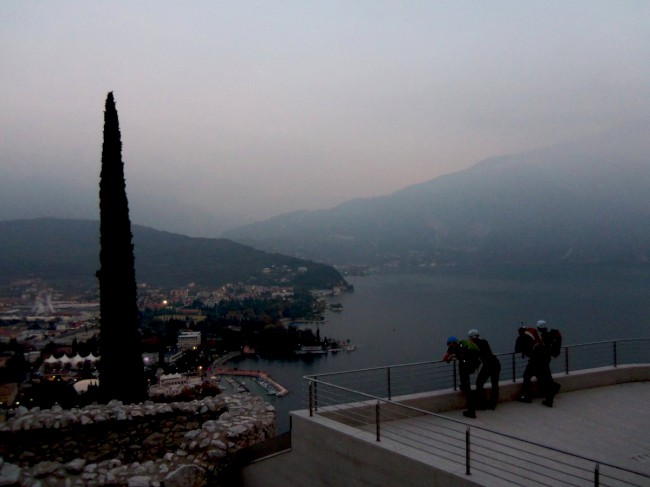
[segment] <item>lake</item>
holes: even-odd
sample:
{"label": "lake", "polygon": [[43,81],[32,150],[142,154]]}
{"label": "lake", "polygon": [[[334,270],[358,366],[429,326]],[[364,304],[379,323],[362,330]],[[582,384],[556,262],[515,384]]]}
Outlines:
{"label": "lake", "polygon": [[[520,321],[532,326],[539,318],[562,331],[565,345],[622,338],[650,337],[650,266],[494,266],[435,269],[427,272],[409,273],[387,273],[347,278],[354,287],[354,292],[329,298],[330,303],[342,303],[343,311],[326,313],[326,323],[319,325],[321,337],[350,341],[357,350],[278,361],[248,358],[231,361],[228,366],[269,372],[274,379],[289,389],[290,393],[284,397],[264,396],[277,409],[277,433],[289,431],[288,411],[306,408],[307,395],[302,377],[311,374],[440,359],[446,348],[446,339],[450,334],[463,338],[470,328],[477,328],[483,337],[489,340],[495,353],[512,351]],[[251,392],[265,394],[257,385],[251,383]]]}

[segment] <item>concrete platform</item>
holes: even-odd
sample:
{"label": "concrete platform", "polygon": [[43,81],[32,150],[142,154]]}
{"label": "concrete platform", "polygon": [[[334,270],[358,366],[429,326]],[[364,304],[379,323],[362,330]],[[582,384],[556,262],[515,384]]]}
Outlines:
{"label": "concrete platform", "polygon": [[590,458],[605,463],[611,463],[643,473],[650,476],[650,382],[637,382],[575,391],[557,395],[553,408],[544,407],[539,399],[528,405],[517,402],[501,403],[496,411],[477,411],[477,419],[469,420],[461,415],[461,411],[447,412],[442,415],[466,421],[468,425],[479,426],[534,442],[540,442],[547,446]]}
{"label": "concrete platform", "polygon": [[[507,486],[512,485],[593,486],[597,477],[602,485],[650,485],[650,381],[638,377],[639,369],[629,369],[630,382],[622,381],[625,370],[617,369],[567,377],[566,381],[552,408],[544,407],[539,399],[530,404],[507,400],[499,404],[495,411],[478,411],[476,419],[464,418],[459,408],[434,415],[422,415],[380,422],[381,441],[376,441],[376,430],[373,424],[355,427],[319,414],[310,417],[308,411],[292,411],[292,451],[247,466],[242,472],[241,485],[267,487],[290,485],[335,486]],[[466,472],[465,443],[468,426],[470,437],[470,476]],[[510,398],[519,385],[511,383],[505,387]],[[611,465],[638,472],[639,476],[609,467]],[[448,397],[438,397],[436,401],[449,401]],[[456,392],[447,395],[459,398]]]}

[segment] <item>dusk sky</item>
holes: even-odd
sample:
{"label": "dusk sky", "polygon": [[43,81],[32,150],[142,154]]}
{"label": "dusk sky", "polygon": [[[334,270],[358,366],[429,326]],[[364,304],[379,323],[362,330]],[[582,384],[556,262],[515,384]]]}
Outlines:
{"label": "dusk sky", "polygon": [[[123,1],[100,2],[3,0],[0,4],[0,177],[14,186],[32,182],[42,192],[50,181],[94,195],[98,192],[104,105],[107,93],[113,90],[120,119],[128,198],[136,193],[153,205],[162,201],[241,218],[242,223],[294,210],[329,208],[353,198],[382,195],[468,167],[487,157],[530,150],[586,136],[626,123],[650,119],[650,1],[473,1]],[[4,199],[6,216],[36,216],[26,201],[9,213]],[[55,201],[39,210],[47,217],[56,208]],[[96,205],[79,215],[99,217]]]}

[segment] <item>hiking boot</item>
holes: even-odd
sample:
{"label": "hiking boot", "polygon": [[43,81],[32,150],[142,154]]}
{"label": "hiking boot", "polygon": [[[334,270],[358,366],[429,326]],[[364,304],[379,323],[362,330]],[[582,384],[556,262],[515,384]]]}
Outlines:
{"label": "hiking boot", "polygon": [[462,412],[463,416],[470,418],[476,418],[476,416],[475,412],[467,410]]}
{"label": "hiking boot", "polygon": [[542,403],[543,405],[548,407],[551,408],[553,407],[553,401],[551,400],[545,399],[547,400],[543,400]]}
{"label": "hiking boot", "polygon": [[518,403],[519,402],[526,403],[531,403],[532,401],[530,397],[524,395],[517,398]]}

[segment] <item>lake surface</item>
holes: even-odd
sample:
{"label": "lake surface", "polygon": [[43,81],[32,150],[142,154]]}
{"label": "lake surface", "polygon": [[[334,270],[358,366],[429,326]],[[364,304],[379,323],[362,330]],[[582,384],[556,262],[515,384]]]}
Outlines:
{"label": "lake surface", "polygon": [[[227,362],[233,368],[268,371],[274,379],[289,389],[290,393],[284,397],[264,396],[277,410],[277,433],[289,431],[289,411],[306,408],[307,392],[302,376],[311,374],[440,359],[446,348],[446,338],[450,335],[465,337],[469,328],[477,328],[490,342],[495,353],[512,351],[520,321],[532,326],[539,319],[545,319],[549,326],[559,328],[564,335],[564,345],[623,338],[650,337],[650,265],[621,267],[603,266],[540,267],[536,266],[514,266],[453,268],[421,273],[378,274],[347,279],[355,288],[354,292],[330,298],[330,302],[343,304],[343,312],[327,312],[325,323],[319,325],[321,337],[350,341],[357,349],[352,352],[343,352],[278,361],[248,358]],[[251,381],[250,391],[264,395],[264,391]]]}

